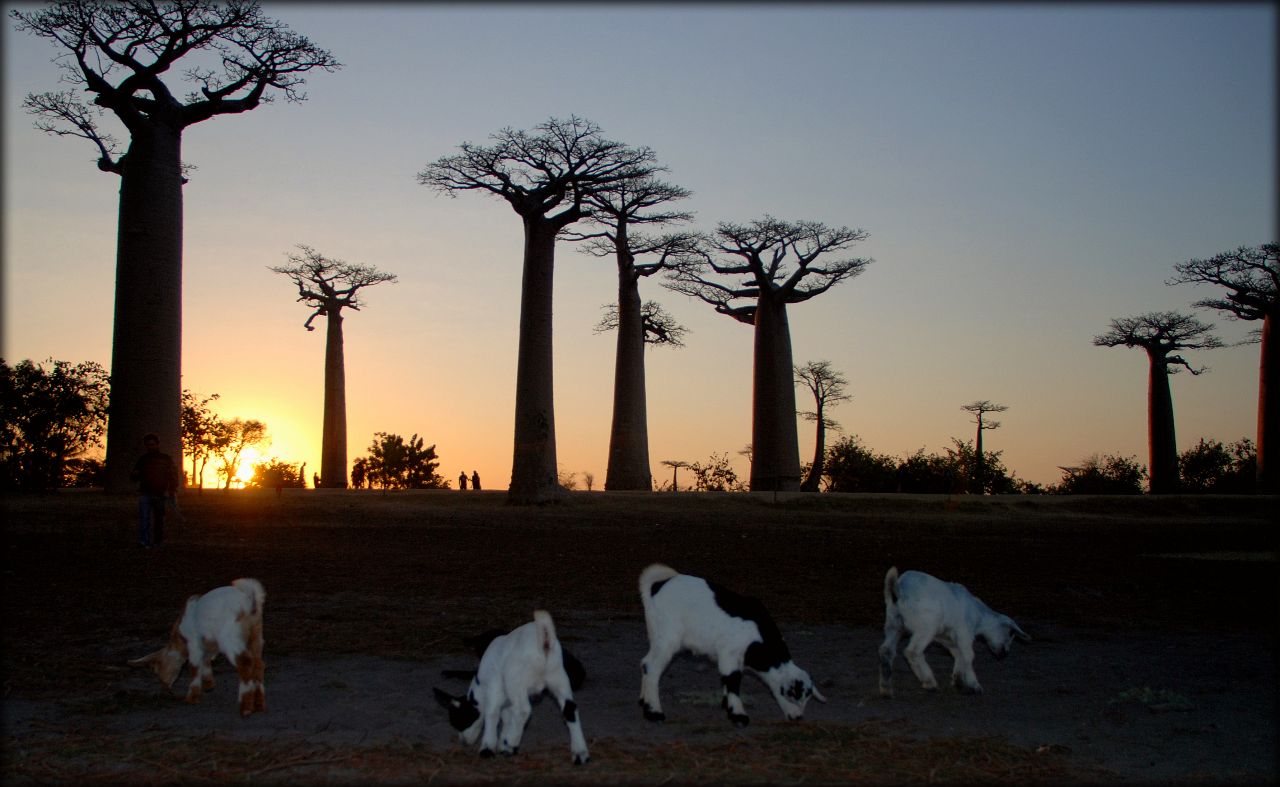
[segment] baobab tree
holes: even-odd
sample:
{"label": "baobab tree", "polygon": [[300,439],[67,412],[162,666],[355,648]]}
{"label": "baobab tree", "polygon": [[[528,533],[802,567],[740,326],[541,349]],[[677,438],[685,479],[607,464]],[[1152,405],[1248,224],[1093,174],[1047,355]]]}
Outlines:
{"label": "baobab tree", "polygon": [[[184,166],[181,159],[182,134],[188,127],[220,115],[245,113],[281,94],[290,103],[304,100],[302,74],[315,68],[331,71],[340,67],[330,54],[279,22],[264,15],[256,2],[219,3],[196,0],[97,2],[90,0],[62,0],[35,11],[10,11],[18,29],[48,39],[62,50],[56,59],[64,80],[80,89],[27,95],[23,108],[38,117],[37,127],[53,135],[84,138],[97,146],[97,169],[120,176],[114,318],[111,370],[112,406],[109,417],[105,467],[107,491],[127,491],[136,451],[146,433],[156,432],[170,456],[181,456],[181,305]],[[183,77],[198,88],[181,98],[162,78],[186,59]],[[130,141],[122,154],[119,141],[98,125],[108,111],[124,126]],[[93,94],[92,106],[81,101],[81,92]]]}
{"label": "baobab tree", "polygon": [[983,444],[983,431],[998,429],[1001,425],[1000,421],[985,420],[986,413],[995,413],[1007,411],[1008,406],[994,403],[988,400],[977,400],[961,407],[961,409],[972,414],[977,428],[975,444],[975,467],[970,486],[972,492],[980,494],[985,491],[987,482]]}
{"label": "baobab tree", "polygon": [[671,328],[673,321],[656,303],[643,304],[639,289],[640,280],[673,267],[673,260],[691,250],[698,236],[692,232],[650,236],[633,231],[635,226],[663,226],[691,220],[693,214],[667,208],[668,204],[691,196],[687,190],[651,177],[638,180],[623,180],[587,194],[590,230],[563,232],[563,237],[585,242],[581,251],[597,257],[614,257],[618,278],[616,307],[605,318],[617,331],[611,429],[605,490],[652,490],[648,442],[644,349],[650,343],[681,344]]}
{"label": "baobab tree", "polygon": [[826,415],[827,408],[851,398],[844,388],[849,383],[844,376],[831,368],[829,361],[809,361],[803,366],[795,366],[795,382],[806,386],[815,399],[815,411],[801,411],[801,417],[815,422],[816,427],[814,459],[810,467],[809,473],[801,485],[801,491],[818,492],[824,469],[825,447],[825,436],[827,429],[839,429],[838,423]]}
{"label": "baobab tree", "polygon": [[1193,259],[1175,265],[1177,275],[1168,284],[1212,284],[1228,290],[1224,298],[1209,298],[1195,302],[1193,306],[1223,311],[1236,320],[1261,321],[1262,328],[1254,332],[1256,341],[1261,343],[1259,377],[1257,444],[1257,484],[1259,493],[1280,494],[1280,467],[1272,453],[1280,448],[1280,339],[1277,335],[1277,321],[1280,317],[1280,244],[1270,243],[1254,248],[1245,246],[1204,259]]}
{"label": "baobab tree", "polygon": [[672,492],[678,492],[678,470],[681,468],[690,468],[691,464],[683,460],[663,460],[660,464],[673,468],[673,473]]}
{"label": "baobab tree", "polygon": [[314,310],[303,325],[309,331],[315,330],[312,322],[318,317],[326,318],[326,339],[321,468],[320,472],[321,484],[326,487],[345,488],[348,484],[344,346],[342,309],[359,310],[362,304],[359,299],[360,290],[381,283],[398,281],[394,274],[378,271],[375,267],[347,263],[341,260],[328,258],[307,245],[299,244],[300,254],[288,254],[289,266],[269,267],[273,272],[288,276],[298,289],[298,301],[306,304]]}
{"label": "baobab tree", "polygon": [[818,258],[843,250],[868,236],[862,229],[832,228],[817,222],[785,222],[767,216],[748,224],[720,223],[715,233],[704,241],[702,254],[683,263],[667,282],[667,287],[712,305],[717,312],[754,327],[751,491],[796,491],[801,487],[791,342],[787,313],[787,305],[804,302],[861,273],[873,260],[849,257],[824,263]]}
{"label": "baobab tree", "polygon": [[604,138],[598,125],[575,116],[565,120],[552,118],[529,131],[506,128],[492,135],[490,145],[461,144],[459,153],[439,159],[418,174],[419,182],[455,198],[459,192],[477,191],[504,199],[522,220],[524,232],[519,339],[517,361],[513,464],[508,500],[516,505],[557,501],[564,496],[557,477],[554,407],[552,323],[554,256],[556,237],[568,226],[588,215],[586,200],[592,193],[624,182],[642,180],[658,171],[651,148],[635,148]]}
{"label": "baobab tree", "polygon": [[1178,489],[1178,470],[1174,414],[1169,377],[1183,367],[1196,376],[1208,370],[1203,367],[1196,369],[1176,351],[1191,349],[1213,349],[1223,346],[1221,341],[1211,333],[1213,327],[1185,314],[1173,312],[1150,312],[1138,316],[1112,320],[1109,332],[1094,337],[1093,344],[1105,347],[1140,347],[1146,351],[1149,362],[1148,413],[1149,465],[1150,492],[1154,494],[1172,493]]}

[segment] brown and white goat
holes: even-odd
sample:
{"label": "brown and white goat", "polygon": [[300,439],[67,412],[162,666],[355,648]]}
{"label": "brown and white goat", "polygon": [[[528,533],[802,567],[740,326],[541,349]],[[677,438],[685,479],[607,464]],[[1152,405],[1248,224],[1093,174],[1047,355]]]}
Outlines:
{"label": "brown and white goat", "polygon": [[242,717],[265,709],[263,646],[263,611],[265,592],[261,583],[253,578],[241,578],[204,594],[189,596],[182,614],[173,625],[168,643],[154,653],[127,662],[132,666],[150,666],[162,683],[171,690],[184,664],[191,664],[191,680],[184,700],[190,703],[198,702],[202,692],[213,688],[212,661],[220,651],[236,668],[239,678],[239,704]]}

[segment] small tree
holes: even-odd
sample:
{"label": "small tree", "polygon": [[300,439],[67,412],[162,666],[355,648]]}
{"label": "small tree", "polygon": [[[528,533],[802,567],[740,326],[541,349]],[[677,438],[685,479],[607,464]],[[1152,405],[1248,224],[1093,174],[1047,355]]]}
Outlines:
{"label": "small tree", "polygon": [[872,260],[860,258],[819,261],[867,238],[866,232],[845,227],[831,228],[816,222],[784,222],[768,216],[747,224],[720,223],[714,235],[704,241],[698,255],[689,255],[668,280],[667,287],[707,303],[719,313],[754,327],[751,491],[796,491],[801,487],[791,340],[786,307],[807,301],[862,272]]}
{"label": "small tree", "polygon": [[898,490],[898,460],[886,454],[877,454],[862,444],[858,436],[850,435],[839,439],[827,449],[823,464],[828,492],[841,493],[874,492],[894,492]]}
{"label": "small tree", "polygon": [[1256,487],[1256,471],[1257,453],[1252,442],[1247,437],[1228,446],[1219,441],[1201,438],[1197,444],[1179,455],[1179,469],[1182,492],[1189,493],[1240,494],[1253,492]]}
{"label": "small tree", "polygon": [[971,480],[971,491],[980,494],[987,488],[988,484],[987,472],[983,448],[983,431],[996,429],[1001,426],[1001,422],[983,418],[989,413],[995,413],[1007,411],[1008,407],[985,400],[979,400],[963,405],[961,409],[972,414],[977,428],[975,444],[975,465]]}
{"label": "small tree", "polygon": [[251,479],[247,482],[247,486],[265,489],[284,488],[301,488],[305,486],[301,472],[300,465],[284,462],[276,458],[272,458],[267,461],[253,464],[254,473]]}
{"label": "small tree", "polygon": [[728,491],[732,492],[745,491],[745,487],[740,481],[736,472],[730,465],[726,454],[717,455],[713,453],[706,463],[693,463],[688,466],[695,476],[694,490],[699,491],[722,492]]}
{"label": "small tree", "polygon": [[303,325],[309,331],[315,330],[311,323],[317,317],[325,317],[327,329],[326,334],[324,402],[322,440],[321,477],[325,486],[343,488],[347,487],[347,450],[343,322],[342,309],[360,310],[359,294],[362,289],[384,282],[396,282],[396,276],[369,266],[350,264],[338,259],[326,258],[307,245],[298,244],[301,254],[288,254],[290,265],[270,268],[273,272],[288,276],[299,290],[298,300],[314,310]]}
{"label": "small tree", "polygon": [[844,391],[848,381],[839,373],[830,368],[830,361],[809,361],[805,366],[795,366],[796,383],[805,385],[814,397],[816,410],[800,412],[801,417],[816,423],[815,448],[814,458],[800,491],[813,492],[819,491],[819,484],[824,472],[825,436],[827,429],[839,429],[839,424],[826,415],[827,408],[852,397]]}
{"label": "small tree", "polygon": [[1272,454],[1280,449],[1280,337],[1276,334],[1280,313],[1280,244],[1269,243],[1253,248],[1243,246],[1207,259],[1193,259],[1175,265],[1177,276],[1167,282],[1171,285],[1183,283],[1216,285],[1228,290],[1225,297],[1199,300],[1193,306],[1218,310],[1240,320],[1262,322],[1262,327],[1255,334],[1261,345],[1260,356],[1257,445],[1257,484],[1259,493],[1280,494],[1280,462]]}
{"label": "small tree", "polygon": [[1122,346],[1144,348],[1149,361],[1148,410],[1148,428],[1150,463],[1150,490],[1152,494],[1172,493],[1178,489],[1178,474],[1174,414],[1169,378],[1183,366],[1193,375],[1200,375],[1208,369],[1194,369],[1177,351],[1188,349],[1211,349],[1221,347],[1223,343],[1211,333],[1213,327],[1190,316],[1173,312],[1152,312],[1135,317],[1111,320],[1111,330],[1094,338],[1094,345],[1108,347]]}
{"label": "small tree", "polygon": [[436,471],[439,465],[435,445],[424,446],[424,440],[415,434],[406,441],[401,435],[377,431],[369,448],[369,456],[365,459],[366,475],[369,480],[383,489],[448,489],[448,483]]}
{"label": "small tree", "polygon": [[219,398],[219,394],[215,393],[203,399],[199,399],[190,389],[184,389],[182,393],[182,443],[185,454],[190,457],[192,468],[190,483],[201,492],[203,487],[203,474],[208,461],[215,453],[215,440],[219,433],[220,419],[208,405]]}
{"label": "small tree", "polygon": [[1081,461],[1079,465],[1061,468],[1063,475],[1060,483],[1049,488],[1049,492],[1055,494],[1107,494],[1134,495],[1143,493],[1143,485],[1147,478],[1147,469],[1133,457],[1124,457],[1116,455],[1100,455],[1095,454]]}
{"label": "small tree", "polygon": [[238,476],[243,451],[249,447],[267,447],[271,442],[265,422],[254,419],[244,420],[239,417],[221,421],[214,438],[214,449],[219,461],[218,475],[225,479],[223,490],[229,490],[232,483]]}
{"label": "small tree", "polygon": [[687,468],[691,466],[688,462],[681,460],[663,460],[660,464],[673,468],[673,477],[671,487],[671,492],[678,492],[678,469],[683,468]]}
{"label": "small tree", "polygon": [[40,491],[57,488],[63,485],[69,463],[89,450],[100,446],[106,425],[110,389],[107,371],[95,362],[73,363],[49,359],[40,364],[25,360],[11,367],[0,357],[0,488]]}

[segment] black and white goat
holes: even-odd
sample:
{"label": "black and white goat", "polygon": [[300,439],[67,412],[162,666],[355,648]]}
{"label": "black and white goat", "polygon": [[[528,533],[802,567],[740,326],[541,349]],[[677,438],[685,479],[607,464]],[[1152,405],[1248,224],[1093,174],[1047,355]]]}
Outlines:
{"label": "black and white goat", "polygon": [[242,717],[265,710],[263,646],[263,611],[265,592],[260,582],[251,578],[241,578],[204,594],[189,596],[181,615],[172,626],[168,643],[154,653],[127,662],[132,666],[150,666],[165,687],[171,688],[184,664],[191,664],[191,678],[185,698],[188,703],[197,703],[203,690],[211,690],[214,684],[211,663],[220,651],[236,668],[239,678],[239,706]]}
{"label": "black and white goat", "polygon": [[896,567],[891,567],[884,578],[885,638],[879,649],[880,666],[879,687],[881,696],[892,697],[892,669],[899,641],[905,631],[910,637],[903,654],[925,690],[937,690],[938,684],[923,654],[926,648],[935,641],[944,646],[954,658],[952,683],[959,691],[981,694],[982,690],[973,668],[973,643],[976,637],[982,639],[995,657],[1002,660],[1008,653],[1013,639],[1031,640],[1009,616],[994,611],[959,583],[943,581],[920,571],[905,571],[900,577]]}
{"label": "black and white goat", "polygon": [[650,646],[642,662],[642,681],[640,703],[646,720],[664,721],[659,695],[659,679],[676,653],[685,650],[710,657],[717,663],[723,689],[722,705],[735,725],[743,726],[749,723],[740,694],[743,668],[752,670],[763,680],[788,719],[801,719],[809,697],[826,702],[807,672],[792,662],[789,650],[777,626],[761,602],[735,593],[704,579],[682,574],[663,564],[654,564],[642,570],[639,586]]}
{"label": "black and white goat", "polygon": [[531,711],[530,697],[549,690],[559,706],[569,730],[571,754],[574,764],[583,764],[590,758],[569,678],[565,671],[562,651],[550,614],[542,609],[533,612],[533,620],[506,634],[494,637],[485,649],[476,674],[465,696],[455,697],[437,688],[433,689],[436,700],[449,711],[450,725],[460,732],[460,739],[469,746],[481,740],[480,756],[493,756],[495,749],[505,754],[516,754]]}

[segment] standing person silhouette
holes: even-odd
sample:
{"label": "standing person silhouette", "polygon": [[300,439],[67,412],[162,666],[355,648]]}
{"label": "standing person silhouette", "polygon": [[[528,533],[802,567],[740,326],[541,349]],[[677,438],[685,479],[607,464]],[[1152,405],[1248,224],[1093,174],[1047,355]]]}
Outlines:
{"label": "standing person silhouette", "polygon": [[478,472],[473,470],[471,478],[472,488],[477,491],[481,490],[481,486],[480,479]]}
{"label": "standing person silhouette", "polygon": [[459,477],[458,476],[459,488],[460,491],[465,491],[467,488],[467,477],[465,471],[461,471]]}
{"label": "standing person silhouette", "polygon": [[161,452],[158,434],[150,433],[143,437],[145,451],[135,465],[130,477],[139,483],[139,544],[146,549],[162,544],[166,500],[175,498],[178,482],[177,471],[171,457]]}

